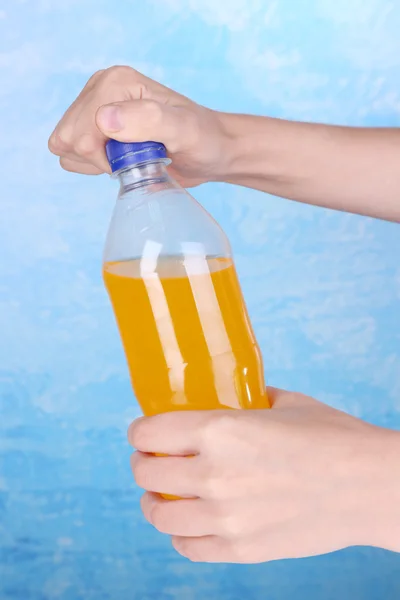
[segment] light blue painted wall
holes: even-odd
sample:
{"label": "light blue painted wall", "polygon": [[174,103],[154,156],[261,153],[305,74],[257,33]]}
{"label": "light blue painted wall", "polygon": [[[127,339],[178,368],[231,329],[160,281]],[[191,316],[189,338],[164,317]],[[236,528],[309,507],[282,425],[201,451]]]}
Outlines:
{"label": "light blue painted wall", "polygon": [[[0,233],[0,368],[1,372],[0,485],[0,600],[132,600],[340,599],[394,600],[400,596],[400,557],[376,549],[350,550],[326,557],[250,567],[192,565],[172,552],[168,541],[145,524],[138,509],[138,492],[132,485],[125,434],[128,423],[138,412],[131,393],[119,340],[100,275],[101,250],[116,190],[108,178],[86,178],[63,173],[45,146],[55,122],[96,68],[125,62],[214,108],[347,124],[400,126],[400,3],[396,0],[156,0],[114,2],[102,0],[2,0],[0,7],[0,162],[1,168]],[[220,185],[206,185],[195,194],[212,211],[231,237],[251,314],[264,354],[268,379],[274,385],[300,390],[381,425],[400,427],[400,342],[399,338],[400,236],[396,225],[299,205],[241,189]]]}

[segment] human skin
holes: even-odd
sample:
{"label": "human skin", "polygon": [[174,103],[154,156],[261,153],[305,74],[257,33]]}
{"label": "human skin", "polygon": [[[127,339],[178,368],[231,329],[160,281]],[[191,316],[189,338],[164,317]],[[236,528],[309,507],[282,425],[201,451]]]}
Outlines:
{"label": "human skin", "polygon": [[[250,563],[319,554],[353,545],[373,545],[400,552],[400,433],[370,425],[300,394],[269,389],[273,410],[251,411],[179,412],[139,419],[130,426],[129,439],[135,450],[131,464],[136,481],[145,491],[141,504],[144,515],[157,529],[172,536],[174,548],[194,561]],[[294,200],[400,222],[400,129],[348,128],[217,112],[200,105],[128,67],[115,67],[95,73],[56,127],[49,141],[49,149],[60,158],[61,167],[69,171],[92,175],[110,172],[103,147],[109,137],[122,141],[156,140],[164,143],[172,160],[171,175],[187,188],[212,180],[245,186]],[[163,500],[159,492],[180,496],[180,501]],[[151,453],[170,455],[156,458]]]}
{"label": "human skin", "polygon": [[294,122],[264,117],[217,112],[202,106],[139,73],[130,67],[119,66],[95,73],[56,127],[49,141],[50,150],[59,156],[62,167],[70,171],[87,174],[99,174],[110,171],[104,151],[105,141],[111,137],[120,141],[144,141],[155,139],[165,144],[172,159],[171,174],[186,188],[207,181],[221,181],[249,187],[287,198],[327,207],[400,222],[400,128],[356,128]]}
{"label": "human skin", "polygon": [[[285,558],[296,558],[320,554],[355,545],[370,545],[400,551],[400,434],[368,424],[306,396],[268,388],[273,405],[271,410],[251,411],[209,411],[170,413],[139,419],[132,424],[128,433],[129,441],[137,451],[132,455],[132,468],[136,483],[146,491],[140,503],[147,520],[160,531],[173,536],[172,542],[177,551],[193,561],[216,562],[256,563]],[[162,498],[160,492],[178,496],[181,500],[169,501]],[[150,453],[164,453],[169,457],[155,457]]]}

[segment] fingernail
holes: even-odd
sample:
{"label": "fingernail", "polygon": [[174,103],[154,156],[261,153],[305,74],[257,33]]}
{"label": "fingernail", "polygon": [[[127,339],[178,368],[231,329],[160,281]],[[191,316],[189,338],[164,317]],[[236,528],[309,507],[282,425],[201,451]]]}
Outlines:
{"label": "fingernail", "polygon": [[111,132],[115,132],[121,130],[123,126],[121,119],[121,111],[119,106],[111,105],[100,107],[98,114],[98,123],[102,130],[106,130]]}

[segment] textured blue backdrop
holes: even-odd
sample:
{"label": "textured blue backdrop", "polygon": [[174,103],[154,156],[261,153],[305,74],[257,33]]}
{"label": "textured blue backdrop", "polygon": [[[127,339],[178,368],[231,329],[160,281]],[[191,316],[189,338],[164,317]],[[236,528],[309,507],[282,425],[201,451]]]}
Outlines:
{"label": "textured blue backdrop", "polygon": [[[168,541],[145,524],[138,509],[139,492],[132,486],[125,433],[127,425],[137,413],[117,332],[100,276],[102,246],[116,190],[109,178],[86,178],[63,173],[45,145],[56,121],[95,69],[124,62],[214,108],[347,124],[400,126],[400,3],[396,0],[151,0],[111,3],[104,0],[0,0],[0,162],[1,166],[0,235],[0,367],[1,373],[0,482],[0,600],[130,600],[343,599],[394,600],[400,597],[400,557],[374,549],[350,550],[315,559],[249,567],[192,565],[172,552]],[[400,427],[400,342],[399,338],[400,238],[396,225],[299,205],[228,185],[206,185],[195,194],[218,219],[231,237],[254,325],[263,349],[268,382],[310,394],[384,426]]]}

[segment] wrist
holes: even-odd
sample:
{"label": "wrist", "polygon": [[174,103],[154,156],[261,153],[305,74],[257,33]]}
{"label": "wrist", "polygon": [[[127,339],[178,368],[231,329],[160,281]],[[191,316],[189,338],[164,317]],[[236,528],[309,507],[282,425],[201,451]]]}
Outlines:
{"label": "wrist", "polygon": [[268,147],[269,136],[268,131],[272,119],[231,113],[218,113],[222,141],[221,145],[222,151],[221,162],[217,180],[222,182],[242,185],[248,180],[259,177],[266,179],[274,175],[272,149]]}
{"label": "wrist", "polygon": [[353,497],[356,501],[354,518],[355,532],[355,545],[369,545],[400,552],[400,432],[376,427],[368,426],[370,434],[365,437],[363,446],[357,454],[356,467],[353,478]]}
{"label": "wrist", "polygon": [[260,189],[272,193],[277,193],[283,185],[287,191],[305,176],[305,169],[299,158],[301,156],[302,136],[309,130],[310,124],[287,121],[275,118],[229,113],[219,113],[220,128],[223,141],[221,145],[223,150],[223,154],[218,181]]}

